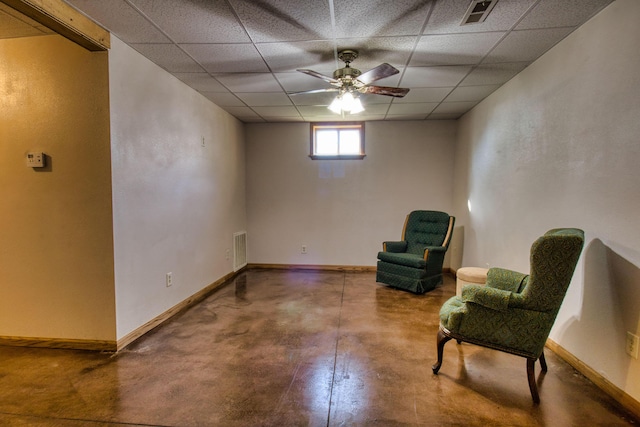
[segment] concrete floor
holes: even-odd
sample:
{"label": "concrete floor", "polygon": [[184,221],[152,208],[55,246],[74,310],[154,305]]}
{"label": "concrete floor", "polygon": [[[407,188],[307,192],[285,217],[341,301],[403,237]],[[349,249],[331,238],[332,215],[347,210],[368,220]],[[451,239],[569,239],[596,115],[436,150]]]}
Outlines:
{"label": "concrete floor", "polygon": [[608,397],[547,349],[548,373],[539,378],[541,405],[532,404],[526,377],[526,359],[454,341],[447,344],[443,366],[438,376],[432,375],[431,366],[435,361],[439,306],[456,291],[454,280],[447,276],[445,284],[421,297],[376,284],[374,273],[309,272],[249,270],[199,304],[115,355],[77,351],[0,347],[0,426],[112,426],[116,425],[173,426],[395,426],[417,425],[434,426],[558,426],[629,425],[635,422]]}

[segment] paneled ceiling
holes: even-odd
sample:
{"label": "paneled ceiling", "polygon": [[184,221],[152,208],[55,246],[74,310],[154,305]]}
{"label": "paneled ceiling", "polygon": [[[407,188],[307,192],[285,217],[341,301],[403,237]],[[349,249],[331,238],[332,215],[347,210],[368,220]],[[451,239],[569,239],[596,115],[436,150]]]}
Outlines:
{"label": "paneled ceiling", "polygon": [[[350,65],[364,72],[384,62],[398,68],[399,74],[376,81],[376,85],[411,88],[404,98],[367,94],[361,96],[365,111],[342,120],[411,120],[457,119],[614,0],[498,0],[485,22],[460,25],[472,0],[116,0],[66,0],[146,57],[244,122],[322,121],[342,119],[327,109],[335,93],[291,95],[290,92],[329,88],[328,82],[295,70],[310,69],[329,76],[345,64],[337,59],[338,50],[349,49],[359,50],[359,57]],[[0,37],[27,36],[33,31],[47,31],[26,22],[27,29],[16,24],[17,18],[3,7],[0,11]]]}

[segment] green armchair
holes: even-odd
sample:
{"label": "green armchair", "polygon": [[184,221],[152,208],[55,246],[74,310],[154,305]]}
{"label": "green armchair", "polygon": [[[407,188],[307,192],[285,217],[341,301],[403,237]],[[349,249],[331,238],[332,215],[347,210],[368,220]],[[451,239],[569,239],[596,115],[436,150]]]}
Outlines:
{"label": "green armchair", "polygon": [[437,362],[432,368],[435,375],[442,365],[444,344],[453,338],[459,343],[463,341],[527,358],[527,376],[532,399],[536,404],[540,401],[535,379],[535,362],[539,359],[543,372],[547,370],[543,349],[567,290],[584,244],[584,234],[581,229],[564,229],[552,229],[534,242],[531,248],[530,263],[530,275],[523,274],[500,268],[491,268],[488,272],[486,286],[468,285],[463,288],[461,297],[451,297],[440,309],[440,326],[437,338]]}
{"label": "green armchair", "polygon": [[413,211],[406,218],[402,235],[402,241],[393,241],[383,242],[383,251],[378,253],[376,281],[394,287],[410,291],[418,294],[422,294],[433,289],[442,282],[442,267],[445,254],[451,240],[455,218],[444,212],[432,211]]}

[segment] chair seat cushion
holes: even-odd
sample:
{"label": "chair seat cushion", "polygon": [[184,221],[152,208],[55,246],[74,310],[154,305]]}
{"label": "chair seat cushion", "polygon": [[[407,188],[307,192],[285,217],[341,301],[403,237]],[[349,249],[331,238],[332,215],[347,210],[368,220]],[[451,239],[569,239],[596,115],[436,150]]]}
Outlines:
{"label": "chair seat cushion", "polygon": [[379,260],[391,263],[419,269],[425,269],[426,265],[426,261],[420,256],[414,254],[408,253],[381,252],[379,251],[378,256]]}

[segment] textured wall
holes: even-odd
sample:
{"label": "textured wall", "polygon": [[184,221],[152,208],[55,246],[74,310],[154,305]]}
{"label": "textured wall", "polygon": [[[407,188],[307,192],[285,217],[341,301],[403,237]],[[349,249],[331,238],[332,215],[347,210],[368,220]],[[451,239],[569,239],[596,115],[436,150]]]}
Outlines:
{"label": "textured wall", "polygon": [[[247,124],[247,192],[249,223],[249,262],[257,263],[374,266],[383,240],[399,240],[406,214],[415,209],[451,211],[452,177],[456,123],[452,121],[433,122],[367,122],[365,132],[366,157],[362,160],[313,160],[309,158],[309,124]],[[306,245],[309,253],[301,254],[301,245]]]}
{"label": "textured wall", "polygon": [[[118,339],[232,271],[232,259],[227,259],[226,250],[232,248],[233,232],[246,229],[244,136],[242,124],[202,96],[143,57],[113,36],[110,54],[110,84],[113,177],[114,232]],[[173,273],[173,286],[165,287],[165,274]]]}
{"label": "textured wall", "polygon": [[[10,336],[113,341],[115,337],[115,321],[110,164],[107,53],[92,53],[59,36],[0,40],[0,196],[0,335]],[[46,152],[48,165],[45,169],[32,169],[25,165],[26,153],[33,150]]]}
{"label": "textured wall", "polygon": [[[455,210],[465,228],[464,264],[483,266],[487,263],[527,272],[530,245],[536,237],[553,227],[573,226],[585,229],[587,242],[568,294],[550,337],[636,399],[640,399],[640,363],[625,354],[625,331],[640,333],[640,228],[638,224],[640,177],[640,57],[638,53],[640,2],[633,0],[618,0],[612,4],[488,98],[460,121],[456,159]],[[470,200],[471,212],[466,211]]]}

